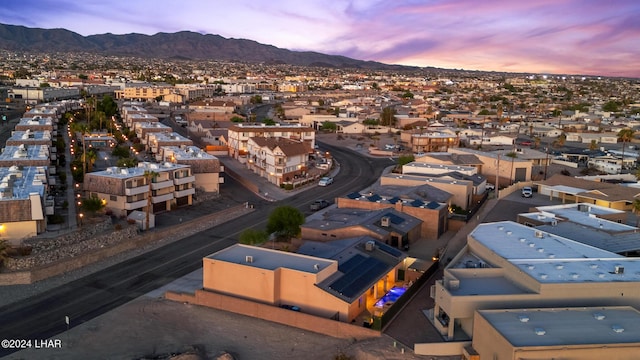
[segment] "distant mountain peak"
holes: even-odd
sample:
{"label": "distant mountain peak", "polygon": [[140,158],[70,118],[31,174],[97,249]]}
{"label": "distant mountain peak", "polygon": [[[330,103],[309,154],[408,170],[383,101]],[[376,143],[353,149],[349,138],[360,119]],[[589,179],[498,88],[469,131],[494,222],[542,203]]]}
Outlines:
{"label": "distant mountain peak", "polygon": [[154,58],[235,61],[240,60],[251,63],[269,62],[303,66],[319,66],[343,68],[391,69],[414,68],[353,59],[343,56],[330,55],[309,51],[293,51],[259,43],[252,40],[227,38],[213,34],[203,34],[191,31],[181,31],[173,33],[160,32],[153,35],[139,34],[135,33],[120,35],[109,33],[97,35],[84,36],[65,29],[41,29],[14,25],[0,24],[0,48],[17,51],[37,51],[45,53],[56,52],[83,52],[107,55],[122,55],[146,58]]}

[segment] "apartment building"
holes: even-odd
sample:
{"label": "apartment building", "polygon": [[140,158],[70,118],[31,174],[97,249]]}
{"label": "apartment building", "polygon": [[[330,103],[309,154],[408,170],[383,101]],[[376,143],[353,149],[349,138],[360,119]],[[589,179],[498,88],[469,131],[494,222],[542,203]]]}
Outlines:
{"label": "apartment building", "polygon": [[25,166],[21,168],[17,166],[0,166],[0,239],[6,240],[13,245],[19,245],[21,241],[46,231],[46,214],[53,214],[53,200],[47,200],[48,177],[46,167],[34,166]]}
{"label": "apartment building", "polygon": [[159,122],[135,122],[134,125],[134,129],[136,136],[141,142],[141,144],[145,145],[145,149],[149,149],[148,144],[148,134],[153,133],[169,133],[173,131],[171,127],[163,124]]}
{"label": "apartment building", "polygon": [[[171,163],[158,164],[146,163],[139,163],[137,167],[129,168],[112,167],[102,171],[87,173],[84,178],[83,189],[86,197],[96,197],[102,199],[105,203],[105,208],[112,211],[116,216],[125,216],[136,210],[142,211],[147,209],[149,202],[153,213],[171,210],[172,206],[192,205],[192,197],[195,192],[195,178],[191,172],[191,166]],[[144,174],[155,174],[155,177],[151,176]]]}
{"label": "apartment building", "polygon": [[300,141],[296,141],[284,138],[275,138],[253,137],[248,140],[247,145],[248,160],[246,166],[251,170],[275,185],[279,185],[292,180],[306,173],[309,156],[311,149],[306,142]]}
{"label": "apartment building", "polygon": [[263,123],[239,123],[231,126],[228,130],[227,144],[229,148],[229,155],[243,163],[247,161],[248,149],[248,143],[250,138],[283,138],[307,143],[309,149],[313,149],[315,145],[315,132],[312,128],[298,124],[285,124],[267,125]]}
{"label": "apartment building", "polygon": [[14,128],[15,131],[24,131],[28,130],[35,131],[49,131],[52,135],[56,136],[57,125],[55,119],[50,117],[45,118],[38,116],[31,118],[21,118]]}
{"label": "apartment building", "polygon": [[17,146],[6,146],[0,154],[0,167],[23,166],[42,166],[46,167],[51,164],[50,153],[50,145],[26,145],[22,144]]}
{"label": "apartment building", "polygon": [[115,90],[115,99],[124,99],[144,101],[145,100],[152,100],[166,95],[170,95],[175,92],[175,88],[171,87],[143,86],[128,86],[123,89]]}
{"label": "apartment building", "polygon": [[195,146],[169,146],[162,148],[162,162],[170,162],[190,166],[192,173],[195,178],[195,187],[207,192],[219,193],[219,185],[224,182],[224,178],[219,174],[225,170],[218,158]]}
{"label": "apartment building", "polygon": [[169,147],[192,146],[194,141],[181,135],[175,132],[152,132],[147,134],[147,150],[151,151],[155,156],[156,161],[161,161],[163,157],[163,147]]}
{"label": "apartment building", "polygon": [[27,130],[25,131],[12,131],[11,137],[7,139],[6,144],[8,146],[31,145],[43,145],[52,146],[52,137],[50,131],[35,131]]}

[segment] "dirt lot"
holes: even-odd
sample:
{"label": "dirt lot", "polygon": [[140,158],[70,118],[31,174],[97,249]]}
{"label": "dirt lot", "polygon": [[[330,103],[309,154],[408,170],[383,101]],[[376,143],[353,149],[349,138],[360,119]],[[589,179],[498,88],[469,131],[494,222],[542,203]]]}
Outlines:
{"label": "dirt lot", "polygon": [[376,339],[357,342],[349,339],[338,339],[305,331],[290,327],[222,311],[150,297],[144,296],[55,337],[62,341],[62,349],[31,349],[12,354],[5,359],[138,359],[144,357],[153,358],[159,354],[178,353],[193,345],[203,347],[211,358],[225,350],[239,360],[256,359],[333,359],[341,352],[360,360],[387,359],[425,359],[425,357],[413,355],[410,349],[393,346],[394,340],[386,336]]}

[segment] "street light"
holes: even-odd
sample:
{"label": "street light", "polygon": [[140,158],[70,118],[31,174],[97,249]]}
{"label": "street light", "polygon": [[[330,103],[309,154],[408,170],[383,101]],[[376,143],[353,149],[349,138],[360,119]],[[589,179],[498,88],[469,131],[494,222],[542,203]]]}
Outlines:
{"label": "street light", "polygon": [[80,226],[82,226],[83,213],[80,213],[79,216],[80,222]]}

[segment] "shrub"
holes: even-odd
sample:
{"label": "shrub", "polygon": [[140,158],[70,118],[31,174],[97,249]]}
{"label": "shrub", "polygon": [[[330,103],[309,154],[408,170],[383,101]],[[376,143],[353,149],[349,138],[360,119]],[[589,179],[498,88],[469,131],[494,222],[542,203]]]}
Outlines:
{"label": "shrub", "polygon": [[118,231],[122,230],[122,228],[123,228],[121,224],[116,224],[115,226],[115,230]]}

